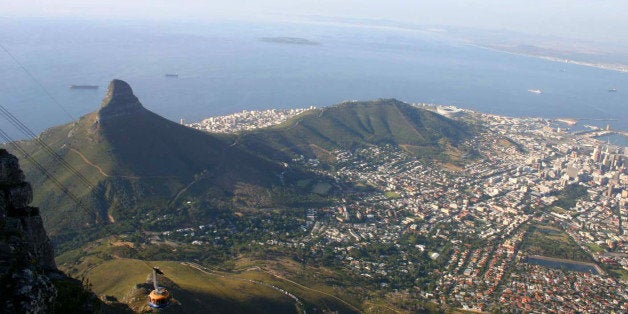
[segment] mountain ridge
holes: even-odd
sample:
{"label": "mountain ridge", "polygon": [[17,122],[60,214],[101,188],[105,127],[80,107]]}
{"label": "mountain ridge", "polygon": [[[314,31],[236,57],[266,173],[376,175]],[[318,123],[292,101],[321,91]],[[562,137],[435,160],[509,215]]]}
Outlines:
{"label": "mountain ridge", "polygon": [[433,112],[415,107],[395,99],[380,99],[369,101],[354,101],[341,103],[333,106],[307,111],[277,126],[244,134],[238,143],[252,150],[264,152],[274,157],[288,159],[290,154],[285,152],[320,157],[320,149],[331,150],[338,148],[350,150],[363,146],[393,144],[401,147],[418,157],[438,157],[449,149],[458,147],[463,140],[472,136],[473,130],[466,124],[446,118]]}
{"label": "mountain ridge", "polygon": [[[278,126],[232,135],[211,134],[190,128],[163,118],[144,107],[126,82],[113,79],[99,109],[71,123],[46,130],[38,138],[90,182],[85,184],[41,149],[36,141],[20,142],[21,146],[81,200],[83,206],[77,205],[59,192],[51,180],[29,165],[24,168],[36,190],[34,202],[43,205],[42,215],[53,240],[59,243],[78,241],[88,234],[94,236],[100,224],[107,223],[120,232],[130,232],[136,229],[131,222],[139,220],[138,211],[184,215],[183,224],[211,215],[214,211],[244,208],[263,208],[288,206],[286,202],[296,202],[300,199],[316,202],[323,201],[324,196],[306,197],[315,194],[313,185],[329,179],[305,166],[292,163],[292,159],[301,155],[333,162],[333,152],[336,148],[349,150],[370,145],[396,145],[420,157],[446,160],[472,132],[466,125],[393,99],[382,99],[364,102],[349,102],[306,112]],[[297,182],[304,177],[312,186],[297,186]],[[200,204],[189,207],[188,202]]]}

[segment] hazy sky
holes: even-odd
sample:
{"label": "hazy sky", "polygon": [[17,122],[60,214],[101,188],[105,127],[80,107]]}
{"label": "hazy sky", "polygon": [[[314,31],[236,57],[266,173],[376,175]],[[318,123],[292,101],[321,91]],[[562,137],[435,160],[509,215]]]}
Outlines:
{"label": "hazy sky", "polygon": [[534,34],[543,34],[585,39],[599,39],[607,41],[628,41],[628,0],[478,0],[472,1],[454,0],[252,0],[207,1],[195,0],[8,0],[0,0],[0,16],[38,16],[53,17],[166,19],[185,20],[192,19],[197,20],[261,18],[277,14],[294,15],[316,15],[359,18],[372,18],[437,25],[459,26],[514,30]]}

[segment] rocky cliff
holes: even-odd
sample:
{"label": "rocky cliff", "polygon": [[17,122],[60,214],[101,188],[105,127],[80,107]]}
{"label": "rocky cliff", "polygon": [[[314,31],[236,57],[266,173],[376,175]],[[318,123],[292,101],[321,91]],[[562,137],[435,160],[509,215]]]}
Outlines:
{"label": "rocky cliff", "polygon": [[81,282],[77,280],[69,278],[57,270],[54,258],[54,253],[51,242],[46,233],[38,208],[29,206],[32,200],[32,189],[29,183],[24,181],[24,175],[19,166],[18,159],[3,149],[0,149],[0,294],[3,304],[0,308],[1,313],[45,313],[70,311],[75,312],[92,312],[97,301],[91,293],[83,289]]}
{"label": "rocky cliff", "polygon": [[0,290],[4,300],[4,310],[8,312],[47,312],[52,310],[57,292],[52,282],[45,273],[56,270],[52,246],[43,226],[43,222],[39,214],[39,208],[28,206],[32,200],[32,190],[30,184],[24,181],[24,176],[19,166],[17,158],[4,150],[0,150]]}

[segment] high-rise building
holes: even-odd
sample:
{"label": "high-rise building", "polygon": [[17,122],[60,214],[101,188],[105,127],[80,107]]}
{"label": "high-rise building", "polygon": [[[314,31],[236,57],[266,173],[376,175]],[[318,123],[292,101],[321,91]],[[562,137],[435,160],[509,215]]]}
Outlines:
{"label": "high-rise building", "polygon": [[591,157],[594,162],[599,162],[600,160],[601,152],[601,148],[598,144],[594,149]]}

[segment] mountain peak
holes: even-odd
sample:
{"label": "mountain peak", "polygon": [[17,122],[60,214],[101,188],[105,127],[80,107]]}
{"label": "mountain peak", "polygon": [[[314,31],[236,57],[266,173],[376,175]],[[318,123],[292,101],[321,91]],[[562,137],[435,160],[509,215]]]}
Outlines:
{"label": "mountain peak", "polygon": [[117,116],[126,115],[141,111],[143,107],[136,96],[133,93],[133,91],[129,84],[124,81],[118,79],[114,79],[109,84],[107,93],[102,103],[101,108],[99,111],[99,116],[101,120]]}
{"label": "mountain peak", "polygon": [[122,80],[117,79],[113,79],[110,83],[108,88],[108,92],[107,95],[117,96],[124,95],[133,95],[133,93],[132,89],[129,84]]}

